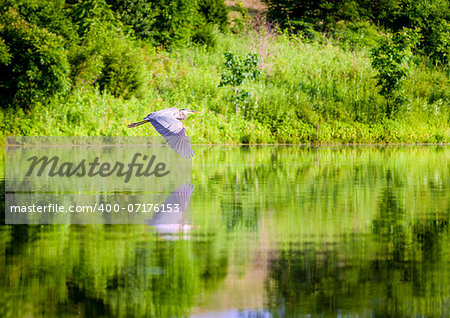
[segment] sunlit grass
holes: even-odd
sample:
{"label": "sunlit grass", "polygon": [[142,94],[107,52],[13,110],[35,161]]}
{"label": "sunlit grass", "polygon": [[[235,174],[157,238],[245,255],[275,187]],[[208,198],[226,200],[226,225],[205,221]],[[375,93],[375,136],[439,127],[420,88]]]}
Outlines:
{"label": "sunlit grass", "polygon": [[[147,84],[143,97],[127,99],[117,98],[105,92],[83,86],[76,86],[68,96],[55,98],[46,105],[38,104],[28,109],[6,109],[0,114],[3,135],[156,135],[155,130],[149,125],[133,129],[125,128],[128,123],[140,120],[152,111],[174,106],[204,111],[201,115],[192,116],[185,123],[194,143],[418,143],[450,142],[449,80],[444,70],[427,68],[424,64],[412,65],[404,88],[405,101],[393,119],[384,118],[385,101],[379,94],[367,49],[347,51],[332,43],[307,43],[281,35],[272,35],[263,46],[259,44],[264,40],[256,31],[250,31],[246,36],[217,34],[217,47],[209,50],[203,47],[180,48],[169,52],[146,51]],[[254,52],[265,56],[262,63],[263,75],[259,81],[245,83],[242,88],[252,93],[252,98],[236,117],[231,99],[233,93],[230,87],[218,87],[226,50],[242,54]]]}

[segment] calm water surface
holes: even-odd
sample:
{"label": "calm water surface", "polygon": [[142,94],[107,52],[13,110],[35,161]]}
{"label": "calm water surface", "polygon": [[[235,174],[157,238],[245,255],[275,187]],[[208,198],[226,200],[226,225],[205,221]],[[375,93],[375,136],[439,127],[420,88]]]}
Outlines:
{"label": "calm water surface", "polygon": [[[450,317],[450,146],[363,147],[235,147],[197,147],[193,165],[191,206],[189,212],[190,231],[182,234],[168,234],[169,230],[146,225],[0,225],[0,317],[342,317]],[[4,149],[0,149],[0,178],[4,190]]]}

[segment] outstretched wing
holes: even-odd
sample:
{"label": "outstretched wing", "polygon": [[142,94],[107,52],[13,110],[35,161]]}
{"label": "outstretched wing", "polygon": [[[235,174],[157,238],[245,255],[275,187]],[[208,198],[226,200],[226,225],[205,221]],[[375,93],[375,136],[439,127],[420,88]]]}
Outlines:
{"label": "outstretched wing", "polygon": [[193,191],[194,187],[192,184],[187,183],[182,185],[170,194],[162,205],[164,205],[164,210],[168,211],[170,206],[172,208],[172,212],[155,212],[153,218],[149,221],[147,223],[154,226],[169,224],[184,224],[184,213],[190,200],[191,195]]}
{"label": "outstretched wing", "polygon": [[165,139],[171,148],[183,157],[187,159],[193,157],[194,153],[188,137],[187,137],[183,123],[176,118],[177,114],[180,111],[175,107],[173,108],[169,108],[158,112],[150,113],[145,119],[150,121],[155,128]]}

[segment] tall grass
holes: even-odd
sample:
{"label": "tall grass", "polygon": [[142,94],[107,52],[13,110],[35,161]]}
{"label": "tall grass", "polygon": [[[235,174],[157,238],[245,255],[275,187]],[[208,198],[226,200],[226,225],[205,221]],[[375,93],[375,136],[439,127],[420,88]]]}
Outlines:
{"label": "tall grass", "polygon": [[[57,97],[46,105],[36,104],[27,109],[5,109],[0,115],[1,132],[5,135],[157,135],[156,131],[149,125],[133,129],[126,128],[126,124],[139,120],[150,112],[173,106],[198,110],[204,110],[202,114],[190,117],[186,122],[188,133],[195,143],[397,143],[450,142],[449,78],[444,69],[426,67],[425,63],[417,63],[411,66],[404,90],[405,101],[392,120],[385,117],[385,100],[378,93],[368,49],[346,50],[332,43],[304,43],[299,39],[271,33],[262,28],[244,35],[228,34],[216,34],[217,47],[211,49],[195,46],[166,51],[145,50],[144,59],[136,62],[145,64],[145,91],[140,93],[140,98],[119,98],[96,87],[78,85],[66,97]],[[231,99],[232,88],[218,87],[226,50],[241,54],[254,52],[263,56],[261,66],[264,75],[257,81],[245,83],[243,88],[252,94],[252,98],[242,105],[240,112],[236,117]]]}

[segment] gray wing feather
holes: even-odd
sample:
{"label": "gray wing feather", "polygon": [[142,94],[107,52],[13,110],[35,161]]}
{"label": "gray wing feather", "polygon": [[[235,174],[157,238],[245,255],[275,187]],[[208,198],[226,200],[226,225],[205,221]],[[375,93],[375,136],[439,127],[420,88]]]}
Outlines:
{"label": "gray wing feather", "polygon": [[150,121],[155,128],[165,139],[171,148],[183,157],[187,159],[193,157],[194,153],[188,137],[187,137],[183,123],[176,118],[176,114],[178,113],[178,109],[174,107],[175,108],[171,108],[149,114],[145,119]]}

